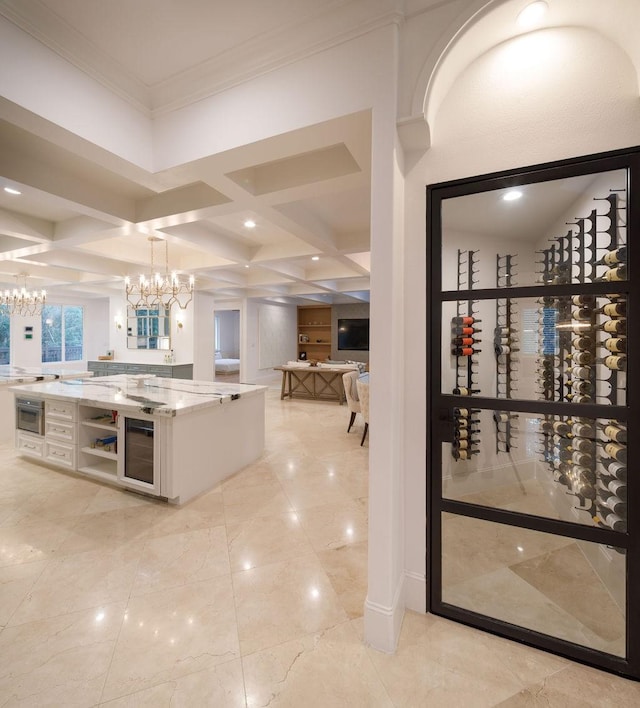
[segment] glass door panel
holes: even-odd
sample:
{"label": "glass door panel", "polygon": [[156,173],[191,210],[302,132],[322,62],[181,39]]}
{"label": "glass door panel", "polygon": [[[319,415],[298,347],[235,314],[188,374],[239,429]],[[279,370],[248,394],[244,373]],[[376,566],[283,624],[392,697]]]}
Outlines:
{"label": "glass door panel", "polygon": [[626,555],[623,550],[560,536],[453,514],[444,514],[442,518],[442,598],[444,602],[503,621],[607,653],[622,656],[626,654],[625,600]]}
{"label": "glass door panel", "polygon": [[640,269],[631,234],[640,224],[640,201],[629,192],[640,182],[640,149],[434,185],[428,188],[428,262],[430,270],[429,381],[428,609],[432,612],[640,679],[640,530],[633,511],[640,503],[635,477],[626,473],[640,442],[633,437],[639,418],[630,403],[640,398],[632,354],[640,339],[631,323],[640,303],[640,288],[629,276]]}
{"label": "glass door panel", "polygon": [[452,415],[454,431],[452,441],[442,443],[442,498],[604,528],[623,533],[627,531],[627,464],[626,425],[614,419],[593,419],[582,417],[550,416],[521,412],[491,410],[475,408],[455,408]]}

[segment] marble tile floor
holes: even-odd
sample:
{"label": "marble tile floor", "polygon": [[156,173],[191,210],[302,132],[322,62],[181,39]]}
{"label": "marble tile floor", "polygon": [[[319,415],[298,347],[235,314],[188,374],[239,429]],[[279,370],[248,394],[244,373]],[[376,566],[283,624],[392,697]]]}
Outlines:
{"label": "marble tile floor", "polygon": [[333,403],[279,400],[279,385],[268,392],[266,451],[260,460],[193,502],[177,508],[31,463],[16,456],[9,446],[0,447],[0,706],[217,706],[396,706],[616,706],[640,705],[640,685],[437,617],[406,612],[397,654],[387,656],[364,645],[362,613],[366,590],[367,544],[367,446],[360,448],[361,424],[347,434],[348,410]]}

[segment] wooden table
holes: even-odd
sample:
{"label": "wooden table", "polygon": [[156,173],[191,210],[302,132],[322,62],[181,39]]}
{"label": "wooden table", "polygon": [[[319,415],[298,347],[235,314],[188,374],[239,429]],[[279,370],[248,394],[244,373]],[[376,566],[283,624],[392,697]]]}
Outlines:
{"label": "wooden table", "polygon": [[351,369],[325,366],[321,367],[307,366],[309,367],[289,366],[274,367],[274,370],[282,371],[281,400],[285,398],[300,398],[318,400],[333,400],[343,404],[346,399],[343,386],[342,375],[356,369]]}

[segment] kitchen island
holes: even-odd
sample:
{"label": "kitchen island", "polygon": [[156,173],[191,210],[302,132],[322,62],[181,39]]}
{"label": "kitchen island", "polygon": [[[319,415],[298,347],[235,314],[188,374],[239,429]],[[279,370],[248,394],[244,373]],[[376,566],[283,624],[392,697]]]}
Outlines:
{"label": "kitchen island", "polygon": [[23,455],[112,484],[166,499],[174,503],[183,503],[212,487],[258,458],[264,449],[265,386],[219,383],[144,376],[117,375],[84,380],[70,380],[10,387],[15,396],[27,396],[44,400],[45,434],[41,436],[19,430],[16,434],[16,448]]}
{"label": "kitchen island", "polygon": [[77,378],[89,378],[93,376],[93,372],[82,369],[76,369],[71,367],[57,368],[44,366],[38,367],[24,367],[8,365],[0,365],[0,419],[3,423],[0,427],[0,443],[6,443],[13,442],[15,437],[15,404],[13,395],[7,388],[12,385]]}

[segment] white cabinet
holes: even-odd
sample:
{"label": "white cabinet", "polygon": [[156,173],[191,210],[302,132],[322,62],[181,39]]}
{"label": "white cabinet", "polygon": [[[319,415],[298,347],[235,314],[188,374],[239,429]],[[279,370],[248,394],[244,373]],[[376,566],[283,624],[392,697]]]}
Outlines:
{"label": "white cabinet", "polygon": [[119,429],[117,413],[107,409],[81,405],[79,409],[78,458],[78,471],[82,472],[106,481],[117,482],[119,457],[118,452],[118,435]]}
{"label": "white cabinet", "polygon": [[77,404],[73,402],[45,399],[45,421],[43,458],[48,462],[69,469],[75,470],[76,466],[77,428]]}
{"label": "white cabinet", "polygon": [[40,436],[18,430],[16,433],[16,448],[21,454],[35,457],[42,458],[44,454],[44,438]]}

